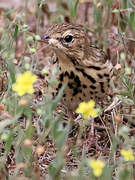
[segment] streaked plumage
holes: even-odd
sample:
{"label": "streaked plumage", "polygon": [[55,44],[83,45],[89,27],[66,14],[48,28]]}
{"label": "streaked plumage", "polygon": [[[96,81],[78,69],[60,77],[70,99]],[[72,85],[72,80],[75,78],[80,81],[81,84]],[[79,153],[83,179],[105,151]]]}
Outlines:
{"label": "streaked plumage", "polygon": [[109,88],[109,85],[112,74],[113,68],[111,63],[108,59],[104,52],[96,47],[90,46],[87,35],[84,28],[80,25],[68,24],[56,24],[49,28],[45,35],[42,35],[41,38],[51,47],[55,54],[56,59],[55,59],[54,63],[57,63],[59,67],[58,78],[59,82],[56,88],[56,94],[64,83],[68,84],[67,85],[63,94],[63,101],[66,106],[71,109],[75,110],[79,103],[83,101],[87,101],[93,99],[98,102],[103,100]]}

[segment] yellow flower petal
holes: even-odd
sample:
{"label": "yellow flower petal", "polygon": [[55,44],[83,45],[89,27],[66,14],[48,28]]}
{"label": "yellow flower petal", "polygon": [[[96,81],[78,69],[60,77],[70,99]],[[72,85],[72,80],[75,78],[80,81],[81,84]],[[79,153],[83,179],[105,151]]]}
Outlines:
{"label": "yellow flower petal", "polygon": [[77,109],[76,108],[76,113],[81,113],[84,119],[86,119],[90,116],[91,117],[96,117],[98,114],[98,110],[94,108],[95,104],[95,101],[93,100],[88,101],[90,102],[84,102],[80,103]]}
{"label": "yellow flower petal", "polygon": [[105,165],[106,164],[102,161],[100,160],[90,160],[89,163],[90,166],[93,170],[94,175],[97,177],[101,176],[102,175],[102,171]]}
{"label": "yellow flower petal", "polygon": [[12,89],[17,92],[19,96],[21,96],[25,94],[26,93],[32,94],[34,91],[33,87],[33,83],[35,82],[37,78],[35,74],[34,76],[30,71],[27,71],[22,74],[19,74],[16,80],[16,83],[13,84]]}
{"label": "yellow flower petal", "polygon": [[124,157],[125,161],[134,161],[135,159],[135,158],[131,149],[127,150],[122,149],[120,152],[123,157]]}
{"label": "yellow flower petal", "polygon": [[97,169],[93,169],[93,172],[96,177],[100,177],[102,173],[102,169],[98,168]]}
{"label": "yellow flower petal", "polygon": [[88,105],[90,108],[94,108],[95,104],[95,101],[94,100],[90,100],[88,103]]}

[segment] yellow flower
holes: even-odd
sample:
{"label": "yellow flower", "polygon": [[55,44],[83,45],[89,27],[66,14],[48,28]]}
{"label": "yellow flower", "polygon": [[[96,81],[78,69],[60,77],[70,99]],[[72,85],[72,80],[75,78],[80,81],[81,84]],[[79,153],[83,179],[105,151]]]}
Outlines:
{"label": "yellow flower", "polygon": [[77,109],[76,108],[76,113],[81,113],[82,114],[84,119],[86,119],[90,116],[91,117],[96,117],[98,114],[98,109],[94,109],[95,103],[95,101],[93,100],[88,101],[90,102],[84,102],[80,103]]}
{"label": "yellow flower", "polygon": [[35,74],[34,76],[30,71],[27,71],[22,74],[19,74],[16,80],[16,83],[14,83],[12,89],[17,92],[19,96],[21,96],[25,94],[26,93],[30,93],[31,95],[34,91],[33,87],[33,83],[35,82],[37,78]]}
{"label": "yellow flower", "polygon": [[103,161],[99,160],[90,160],[89,163],[90,166],[93,170],[93,172],[96,177],[100,177],[102,175],[102,171],[105,165],[105,163]]}
{"label": "yellow flower", "polygon": [[122,149],[120,152],[123,157],[124,157],[125,161],[134,161],[135,159],[135,158],[131,149],[127,150]]}

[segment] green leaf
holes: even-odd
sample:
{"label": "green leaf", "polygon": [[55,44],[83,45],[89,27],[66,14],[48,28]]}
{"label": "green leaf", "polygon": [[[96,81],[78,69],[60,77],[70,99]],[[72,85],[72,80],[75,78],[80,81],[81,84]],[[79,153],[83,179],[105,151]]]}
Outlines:
{"label": "green leaf", "polygon": [[76,17],[77,9],[79,1],[80,0],[76,0],[74,7],[74,17]]}
{"label": "green leaf", "polygon": [[112,176],[114,169],[114,167],[110,165],[109,167],[106,166],[103,170],[103,175],[101,176],[101,180],[112,180]]}
{"label": "green leaf", "polygon": [[58,94],[54,100],[53,101],[53,108],[55,109],[62,96],[64,90],[66,86],[66,85],[67,84],[63,85],[61,89],[60,89]]}
{"label": "green leaf", "polygon": [[128,169],[127,168],[123,168],[119,173],[119,178],[117,179],[122,180],[129,180],[133,179],[132,168]]}
{"label": "green leaf", "polygon": [[64,158],[62,152],[57,152],[55,159],[51,162],[48,169],[49,169],[49,173],[52,178],[52,179],[59,180],[61,179],[60,175],[61,177],[61,170],[63,167],[65,163]]}
{"label": "green leaf", "polygon": [[15,25],[15,29],[13,35],[14,40],[17,36],[18,34],[18,25]]}
{"label": "green leaf", "polygon": [[128,8],[128,0],[123,0],[123,7],[124,9]]}
{"label": "green leaf", "polygon": [[96,8],[94,10],[94,19],[97,24],[101,24],[102,22],[102,11],[100,9]]}
{"label": "green leaf", "polygon": [[69,130],[69,126],[66,126],[63,130],[63,132],[62,130],[60,134],[59,132],[59,137],[57,137],[56,142],[57,147],[60,149],[65,145],[68,134]]}
{"label": "green leaf", "polygon": [[13,60],[8,60],[6,61],[7,65],[10,75],[12,83],[12,84],[15,83],[15,67],[12,61]]}
{"label": "green leaf", "polygon": [[134,105],[134,101],[133,100],[123,96],[118,96],[119,99],[124,103],[130,105]]}
{"label": "green leaf", "polygon": [[8,154],[11,148],[13,141],[13,137],[14,133],[13,129],[9,131],[11,132],[10,133],[6,142],[5,150],[7,154]]}
{"label": "green leaf", "polygon": [[31,119],[32,115],[32,111],[31,108],[30,108],[26,106],[24,109],[24,114],[28,117],[26,118]]}
{"label": "green leaf", "polygon": [[125,20],[123,19],[122,19],[119,21],[119,25],[122,32],[124,32],[126,28],[127,24]]}
{"label": "green leaf", "polygon": [[76,0],[74,4],[72,0],[66,0],[66,2],[68,6],[70,13],[71,17],[74,18],[76,17],[77,8],[78,6],[79,0]]}
{"label": "green leaf", "polygon": [[130,15],[129,20],[129,24],[134,31],[135,29],[135,12],[131,12]]}
{"label": "green leaf", "polygon": [[130,21],[133,22],[134,22],[135,18],[135,12],[131,12],[130,15]]}
{"label": "green leaf", "polygon": [[64,128],[61,122],[61,117],[59,117],[53,122],[52,133],[53,138],[56,142],[56,144],[59,149],[61,149],[64,144],[65,146],[66,139],[68,135],[69,130],[69,126],[68,125]]}
{"label": "green leaf", "polygon": [[9,119],[1,121],[0,122],[0,132],[1,134],[4,130],[4,128],[12,124],[12,121]]}

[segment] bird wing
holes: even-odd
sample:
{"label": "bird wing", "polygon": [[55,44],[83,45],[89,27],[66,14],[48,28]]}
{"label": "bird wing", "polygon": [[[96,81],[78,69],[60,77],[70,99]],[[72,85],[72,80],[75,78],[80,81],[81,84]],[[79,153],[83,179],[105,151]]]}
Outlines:
{"label": "bird wing", "polygon": [[102,65],[106,63],[108,59],[107,55],[104,53],[104,51],[94,46],[89,46],[87,50],[87,56],[88,57],[84,58],[83,64],[86,66],[91,66],[93,64],[98,65]]}

